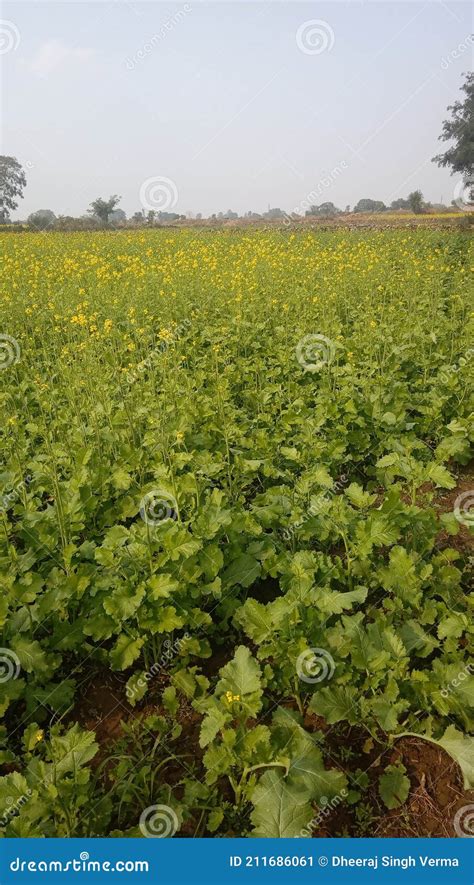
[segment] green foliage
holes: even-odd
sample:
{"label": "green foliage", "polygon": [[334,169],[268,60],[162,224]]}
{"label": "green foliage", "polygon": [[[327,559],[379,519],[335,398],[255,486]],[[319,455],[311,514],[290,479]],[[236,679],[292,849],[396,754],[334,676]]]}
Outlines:
{"label": "green foliage", "polygon": [[[13,677],[0,683],[0,708],[9,737],[1,733],[1,782],[20,805],[5,829],[6,835],[102,835],[112,831],[136,835],[144,804],[168,804],[178,816],[182,835],[296,835],[310,827],[322,800],[348,795],[360,828],[369,827],[373,794],[354,777],[360,762],[344,743],[350,728],[384,752],[404,732],[438,742],[462,767],[466,784],[472,783],[469,735],[474,725],[472,675],[472,597],[469,593],[469,529],[452,510],[460,471],[468,477],[474,433],[470,398],[472,317],[466,281],[474,260],[472,241],[447,231],[390,232],[259,233],[164,231],[5,237],[5,290],[0,296],[3,329],[21,344],[21,359],[1,370],[0,562],[2,645],[12,655]],[[98,757],[93,733],[50,723],[81,721],[91,675],[117,687],[122,724]],[[328,363],[312,358],[316,370],[307,372],[294,354],[299,341],[313,332],[334,342]],[[400,766],[381,775],[382,800],[402,800],[407,784]],[[333,753],[334,732],[347,755]]]}
{"label": "green foliage", "polygon": [[440,140],[453,143],[444,153],[432,159],[440,166],[450,166],[453,173],[461,173],[468,181],[474,172],[474,73],[468,72],[465,76],[465,82],[460,86],[466,97],[461,101],[456,101],[453,105],[448,107],[452,117],[444,122]]}
{"label": "green foliage", "polygon": [[406,774],[406,769],[402,764],[396,765],[389,765],[379,779],[379,793],[383,801],[388,809],[393,809],[403,805],[408,796],[410,787],[410,781]]}

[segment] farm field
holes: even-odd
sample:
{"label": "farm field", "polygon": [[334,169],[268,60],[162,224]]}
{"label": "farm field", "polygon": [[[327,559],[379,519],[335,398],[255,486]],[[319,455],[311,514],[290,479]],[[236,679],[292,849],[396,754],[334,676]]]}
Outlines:
{"label": "farm field", "polygon": [[473,404],[474,242],[464,231],[421,229],[413,230],[175,230],[1,235],[0,344],[1,463],[0,468],[0,712],[0,832],[7,836],[263,836],[466,835],[474,795],[474,670],[472,655]]}

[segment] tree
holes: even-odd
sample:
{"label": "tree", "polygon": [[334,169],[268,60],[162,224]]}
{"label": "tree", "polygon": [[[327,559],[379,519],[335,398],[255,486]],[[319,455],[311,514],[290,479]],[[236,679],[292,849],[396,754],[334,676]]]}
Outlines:
{"label": "tree", "polygon": [[438,140],[454,142],[444,153],[433,158],[433,162],[443,167],[450,166],[453,173],[460,173],[467,183],[473,178],[474,174],[474,72],[470,72],[465,75],[465,81],[461,87],[466,96],[465,101],[457,101],[446,109],[451,112],[451,119],[444,121],[442,132]]}
{"label": "tree", "polygon": [[394,210],[405,209],[405,210],[410,208],[409,199],[399,198],[393,201],[392,202],[390,208]]}
{"label": "tree", "polygon": [[421,214],[423,210],[423,195],[420,190],[416,190],[408,195],[407,201],[412,212],[416,214]]}
{"label": "tree", "polygon": [[10,217],[10,212],[16,210],[18,203],[16,198],[23,198],[23,190],[26,185],[26,179],[23,168],[16,158],[9,156],[0,156],[0,223],[4,223],[8,221]]}
{"label": "tree", "polygon": [[98,198],[90,204],[91,208],[87,211],[91,214],[97,216],[106,226],[108,223],[109,217],[119,202],[121,197],[114,195],[107,200],[100,198]]}
{"label": "tree", "polygon": [[32,228],[39,231],[43,231],[52,226],[56,220],[56,216],[52,210],[46,209],[40,209],[28,216],[27,223]]}
{"label": "tree", "polygon": [[126,215],[125,211],[119,208],[112,211],[110,215],[110,221],[114,224],[119,224],[126,221]]}
{"label": "tree", "polygon": [[280,219],[284,217],[284,212],[278,207],[273,208],[269,208],[267,212],[264,213],[264,218],[271,220],[275,220]]}
{"label": "tree", "polygon": [[374,200],[369,198],[365,198],[358,201],[353,210],[355,213],[360,212],[379,212],[385,210],[385,204],[381,201]]}
{"label": "tree", "polygon": [[333,202],[328,201],[319,205],[318,210],[318,215],[324,217],[331,217],[340,213],[340,210],[335,206]]}

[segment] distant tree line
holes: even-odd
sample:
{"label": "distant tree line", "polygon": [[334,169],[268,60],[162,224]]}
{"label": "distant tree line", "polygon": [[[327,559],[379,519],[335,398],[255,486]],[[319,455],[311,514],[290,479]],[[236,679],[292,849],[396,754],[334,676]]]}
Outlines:
{"label": "distant tree line", "polygon": [[[474,72],[464,74],[465,80],[461,87],[465,97],[447,108],[451,115],[443,124],[440,140],[451,143],[444,153],[433,158],[433,162],[451,169],[452,174],[462,175],[462,200],[452,200],[454,205],[474,202]],[[174,212],[136,211],[128,220],[124,211],[118,207],[121,197],[115,194],[106,199],[98,197],[91,203],[87,215],[77,218],[70,216],[57,216],[49,209],[39,209],[27,218],[28,228],[40,231],[52,230],[94,229],[98,227],[149,226],[168,224],[186,220],[186,216]],[[0,224],[10,223],[11,212],[16,210],[27,183],[24,170],[16,158],[11,156],[0,156]],[[352,209],[354,213],[378,213],[409,210],[416,214],[448,208],[439,204],[434,207],[424,201],[421,190],[414,190],[405,198],[394,199],[388,207],[382,201],[369,198],[360,199]],[[288,214],[279,208],[268,208],[267,212],[261,214],[250,211],[241,216],[246,221],[266,220],[271,221],[286,220],[293,221],[301,217],[303,213],[298,211]],[[351,212],[350,206],[340,209],[328,200],[318,205],[311,205],[305,212],[306,217],[328,218]],[[208,221],[232,222],[239,219],[239,215],[230,209],[225,212],[211,215]],[[201,220],[202,216],[198,213],[196,220]],[[472,212],[469,220],[474,220]]]}
{"label": "distant tree line", "polygon": [[108,199],[100,198],[94,200],[87,215],[77,218],[72,216],[56,215],[50,209],[40,209],[28,216],[27,223],[29,228],[37,231],[56,230],[93,230],[98,228],[149,227],[166,225],[189,220],[214,223],[243,220],[247,222],[257,221],[284,222],[292,222],[302,218],[332,218],[351,213],[360,214],[389,213],[395,211],[409,211],[419,214],[432,211],[449,211],[449,207],[441,204],[433,205],[424,201],[421,191],[417,190],[405,197],[396,199],[388,206],[381,201],[368,198],[361,199],[352,209],[347,205],[343,211],[333,203],[328,201],[318,205],[311,205],[304,214],[288,213],[277,207],[269,209],[263,213],[249,211],[240,216],[234,211],[218,212],[204,219],[201,212],[191,219],[181,214],[173,212],[136,211],[128,219],[125,212],[117,205],[120,199],[116,194]]}

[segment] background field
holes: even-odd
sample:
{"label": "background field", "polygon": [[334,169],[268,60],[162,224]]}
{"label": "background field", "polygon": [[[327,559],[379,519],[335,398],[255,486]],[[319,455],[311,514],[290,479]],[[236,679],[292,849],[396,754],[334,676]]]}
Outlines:
{"label": "background field", "polygon": [[[469,235],[449,230],[322,231],[183,230],[2,235],[1,367],[0,575],[3,661],[0,695],[4,717],[0,811],[5,835],[146,834],[149,826],[180,835],[453,835],[456,811],[471,801],[473,701],[468,580],[472,557],[472,360],[474,246]],[[393,736],[405,733],[426,735],[439,743]]]}

